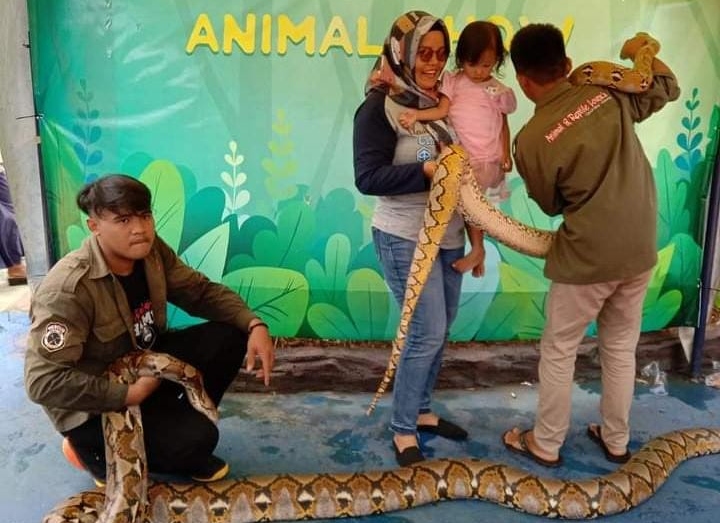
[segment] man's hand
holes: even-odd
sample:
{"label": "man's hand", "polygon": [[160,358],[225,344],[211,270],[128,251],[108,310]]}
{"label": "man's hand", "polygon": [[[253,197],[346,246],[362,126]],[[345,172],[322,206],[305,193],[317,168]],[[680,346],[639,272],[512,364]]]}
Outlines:
{"label": "man's hand", "polygon": [[246,371],[250,372],[254,371],[256,359],[259,357],[261,361],[261,369],[255,371],[256,377],[263,378],[265,386],[270,385],[270,378],[274,363],[274,347],[267,325],[256,325],[263,322],[259,320],[252,320],[248,327],[250,330],[248,337],[247,348]]}
{"label": "man's hand", "polygon": [[135,382],[129,385],[126,397],[126,406],[132,406],[140,404],[155,391],[160,384],[161,380],[157,378],[149,376],[143,376],[138,378]]}

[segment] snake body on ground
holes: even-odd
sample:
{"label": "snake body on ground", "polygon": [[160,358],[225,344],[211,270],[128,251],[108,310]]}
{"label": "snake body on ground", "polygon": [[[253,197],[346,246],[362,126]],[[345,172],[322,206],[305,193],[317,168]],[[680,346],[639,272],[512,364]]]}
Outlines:
{"label": "snake body on ground", "polygon": [[[149,482],[139,407],[130,407],[118,412],[102,413],[107,463],[107,487],[79,493],[64,501],[45,516],[43,523],[229,523],[315,519],[371,515],[412,508],[445,500],[479,499],[536,515],[574,519],[587,519],[619,513],[633,508],[653,495],[679,464],[694,457],[720,453],[720,428],[697,428],[678,430],[652,439],[625,464],[609,474],[589,479],[569,480],[538,476],[505,464],[482,459],[467,458],[424,461],[405,468],[341,473],[279,474],[218,481],[210,484]],[[468,219],[505,244],[534,256],[542,256],[552,242],[552,232],[533,229],[499,213],[474,187],[463,149],[452,145],[440,158],[439,174],[433,182],[426,219],[408,286],[401,328],[406,328],[413,309],[412,301],[419,295],[448,221],[459,200]],[[110,370],[112,378],[128,382],[145,375],[173,380],[183,385],[193,406],[216,422],[218,412],[203,390],[202,379],[194,368],[163,353],[133,352],[115,363]],[[399,356],[405,334],[399,330],[393,351]]]}

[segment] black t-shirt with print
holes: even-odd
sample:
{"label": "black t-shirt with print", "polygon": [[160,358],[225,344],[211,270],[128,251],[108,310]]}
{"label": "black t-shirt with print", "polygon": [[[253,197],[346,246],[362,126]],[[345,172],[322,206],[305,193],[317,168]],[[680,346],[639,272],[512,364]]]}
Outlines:
{"label": "black t-shirt with print", "polygon": [[125,292],[133,316],[134,332],[138,347],[146,350],[152,348],[158,336],[158,331],[154,319],[154,315],[151,302],[143,263],[136,262],[134,266],[133,271],[130,275],[125,276],[115,275]]}

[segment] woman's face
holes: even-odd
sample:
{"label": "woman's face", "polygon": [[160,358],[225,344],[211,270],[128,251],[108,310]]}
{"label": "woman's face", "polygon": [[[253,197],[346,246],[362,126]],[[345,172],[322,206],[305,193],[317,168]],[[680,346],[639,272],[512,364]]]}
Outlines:
{"label": "woman's face", "polygon": [[417,85],[424,90],[431,90],[435,88],[440,75],[444,68],[448,55],[448,51],[445,46],[444,34],[441,31],[435,30],[429,32],[422,37],[416,55],[414,71],[414,78]]}

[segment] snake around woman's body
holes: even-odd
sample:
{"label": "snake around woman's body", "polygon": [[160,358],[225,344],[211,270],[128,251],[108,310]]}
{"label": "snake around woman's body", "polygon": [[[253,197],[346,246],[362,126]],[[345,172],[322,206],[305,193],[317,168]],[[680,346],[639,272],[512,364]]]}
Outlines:
{"label": "snake around woman's body", "polygon": [[[569,480],[537,476],[517,468],[483,459],[442,459],[422,462],[405,468],[361,472],[269,475],[219,481],[208,484],[152,482],[148,483],[140,409],[134,408],[103,414],[108,462],[108,479],[105,491],[98,489],[77,494],[54,508],[42,523],[234,523],[264,521],[285,521],[370,515],[408,509],[445,500],[476,499],[491,502],[535,515],[576,519],[587,519],[626,511],[651,497],[680,463],[691,458],[720,452],[720,428],[696,428],[671,432],[650,441],[625,464],[610,474],[589,479]],[[131,354],[118,362],[114,369],[131,366],[130,376],[150,375],[176,381],[184,385],[193,405],[215,421],[217,411],[204,393],[199,375],[192,367],[164,354],[144,352]]]}
{"label": "snake around woman's body", "polygon": [[[652,496],[679,464],[692,457],[720,453],[720,428],[698,428],[675,431],[652,439],[625,464],[613,472],[596,478],[574,480],[540,477],[514,467],[482,459],[442,459],[422,462],[406,468],[345,473],[281,474],[220,481],[210,484],[148,482],[141,418],[137,407],[103,414],[108,470],[105,492],[98,489],[77,494],[54,508],[44,519],[44,523],[229,523],[327,518],[368,515],[412,508],[443,500],[480,499],[540,516],[585,519],[627,511]],[[540,257],[552,239],[552,233],[528,228],[502,215],[473,190],[463,149],[453,146],[442,154],[439,177],[434,181],[431,200],[444,207],[436,210],[456,209],[459,189],[463,207],[469,218],[481,211],[466,208],[476,197],[486,211],[478,225],[512,247]],[[164,354],[145,352],[129,354],[110,368],[118,379],[131,382],[138,376],[150,375],[176,381],[186,388],[191,403],[212,420],[218,419],[215,407],[204,393],[200,376],[192,367]],[[443,231],[442,218],[427,228],[425,243],[429,248]],[[424,263],[435,256],[430,248],[419,261]]]}
{"label": "snake around woman's body", "polygon": [[[484,230],[487,234],[516,251],[535,257],[545,257],[553,240],[553,232],[539,229],[526,225],[503,213],[487,200],[478,186],[463,147],[454,144],[445,148],[437,158],[438,168],[432,180],[423,221],[407,278],[404,300],[400,310],[400,318],[386,371],[367,410],[367,415],[371,414],[380,398],[390,385],[399,362],[414,311],[438,253],[441,240],[456,209],[460,208],[467,222]],[[652,62],[660,47],[659,43],[646,33],[638,33],[634,38],[628,41],[621,51],[621,57],[626,58],[626,49],[632,41],[639,44],[633,59],[633,69],[628,68],[609,62],[597,61],[583,64],[571,72],[568,79],[575,84],[593,84],[633,93],[646,91],[652,82]]]}

